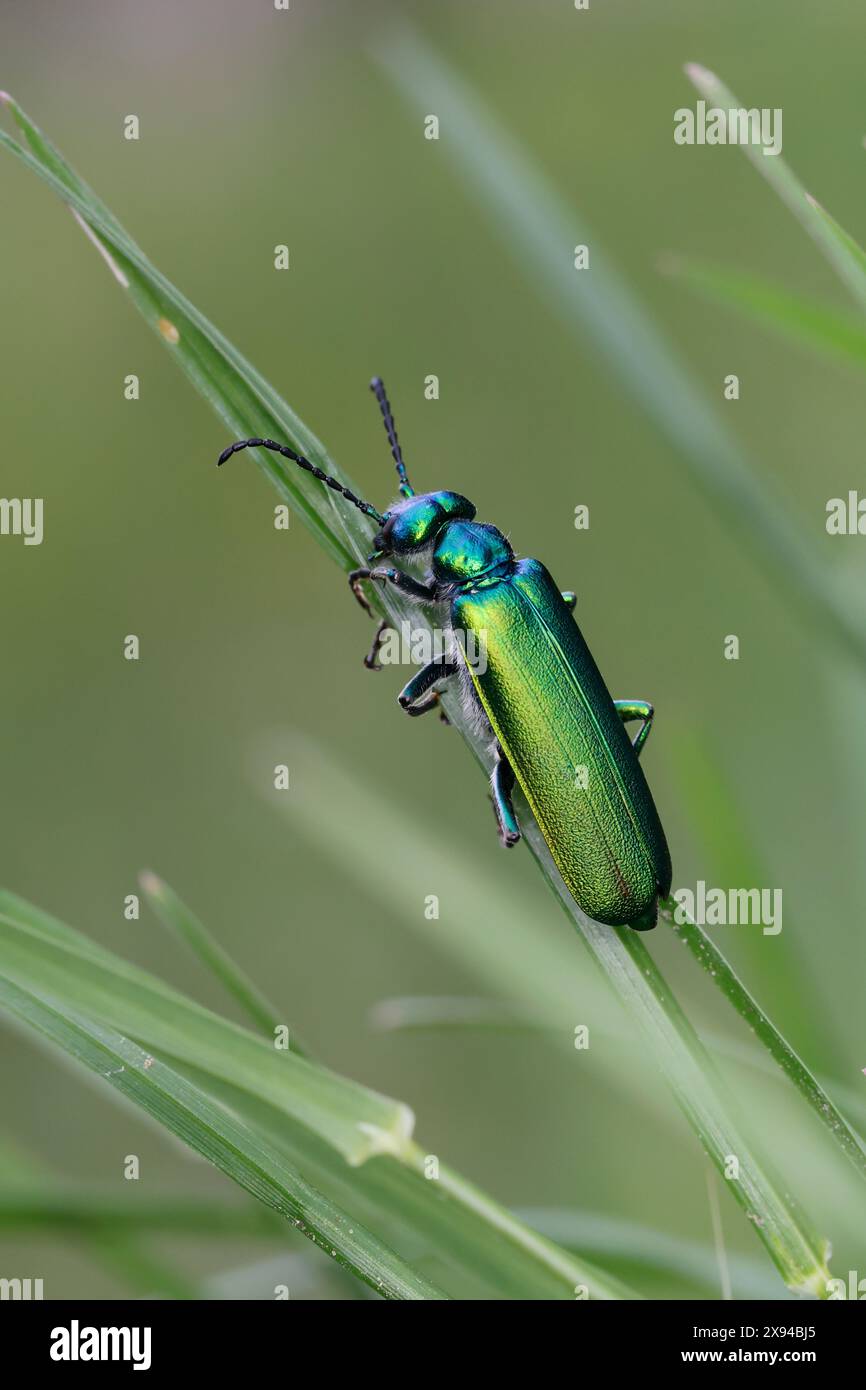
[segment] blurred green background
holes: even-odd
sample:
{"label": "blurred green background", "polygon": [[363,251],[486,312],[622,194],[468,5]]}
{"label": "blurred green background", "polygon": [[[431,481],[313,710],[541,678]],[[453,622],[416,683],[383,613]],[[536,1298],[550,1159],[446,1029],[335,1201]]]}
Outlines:
{"label": "blurred green background", "polygon": [[[784,156],[845,227],[864,236],[863,8],[831,0],[806,24],[781,0],[696,6],[683,0],[593,0],[586,14],[566,3],[310,4],[151,2],[3,5],[1,78],[163,270],[266,374],[377,506],[394,496],[390,461],[367,380],[385,376],[415,485],[455,487],[579,595],[578,617],[614,695],[653,699],[658,718],[644,761],[671,841],[675,886],[706,882],[784,889],[784,931],[720,928],[716,938],[814,1069],[857,1092],[864,1084],[863,933],[866,741],[859,716],[866,680],[772,586],[737,528],[717,516],[587,338],[581,351],[538,294],[533,267],[508,254],[434,142],[370,57],[379,36],[408,14],[518,140],[629,281],[742,445],[861,603],[864,541],[824,535],[825,504],[862,478],[863,388],[854,371],[824,362],[700,300],[658,272],[659,257],[671,251],[756,272],[841,305],[844,296],[804,235],[737,150],[675,147],[672,112],[697,99],[681,68],[693,59],[721,74],[745,104],[784,108]],[[664,1090],[642,1107],[563,1037],[489,1031],[383,1033],[370,1027],[370,1009],[390,995],[491,995],[422,922],[424,894],[437,891],[447,914],[449,882],[422,883],[391,861],[374,823],[358,823],[357,838],[404,900],[367,895],[323,843],[314,848],[266,803],[267,767],[250,768],[263,735],[280,727],[316,737],[357,783],[375,783],[395,809],[474,857],[480,871],[536,903],[524,932],[570,933],[525,851],[501,854],[483,781],[461,742],[434,721],[408,722],[394,704],[403,671],[368,676],[360,663],[371,633],[338,572],[295,518],[287,534],[273,530],[274,495],[250,463],[215,472],[225,433],[130,307],[57,199],[9,158],[2,159],[3,495],[45,497],[45,544],[0,539],[3,883],[220,1009],[222,996],[147,914],[128,923],[122,905],[146,865],[172,882],[328,1064],[412,1104],[425,1142],[511,1206],[581,1208],[712,1245],[704,1159]],[[229,1184],[25,1038],[4,1031],[1,1061],[5,1137],[65,1178],[123,1196],[123,1155],[139,1153],[148,1193],[231,1192]],[[830,1187],[809,1182],[813,1129],[792,1129],[781,1087],[750,1082],[769,1150],[835,1248],[834,1273],[862,1266],[866,1220],[851,1219],[847,1171]],[[2,1269],[43,1274],[48,1295],[123,1296],[125,1285],[68,1238],[3,1236]],[[648,943],[703,1028],[749,1040],[663,928]],[[184,1241],[169,1252],[192,1279],[258,1257],[259,1247]],[[728,1247],[762,1258],[747,1222],[722,1195]],[[125,634],[140,635],[141,661],[122,660]],[[723,376],[740,375],[741,400],[723,401]],[[291,270],[273,270],[274,244],[290,245]],[[725,634],[739,634],[740,661],[723,660]],[[121,138],[126,114],[140,116],[140,141]],[[591,529],[574,531],[576,504],[590,505]],[[141,400],[124,400],[126,374],[140,376]],[[424,400],[426,374],[440,376],[441,399]],[[639,1072],[641,1056],[624,1047],[622,1069]],[[496,937],[495,914],[473,928]]]}

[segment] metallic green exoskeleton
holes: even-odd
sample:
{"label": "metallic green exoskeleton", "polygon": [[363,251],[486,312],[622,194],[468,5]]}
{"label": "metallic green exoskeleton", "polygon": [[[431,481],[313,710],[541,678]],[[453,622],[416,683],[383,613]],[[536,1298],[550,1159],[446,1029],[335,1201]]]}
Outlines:
{"label": "metallic green exoskeleton", "polygon": [[[576,595],[559,591],[546,568],[536,559],[516,559],[507,539],[495,526],[475,522],[475,506],[458,493],[443,491],[416,495],[409,482],[388,400],[380,378],[370,383],[380,406],[400,482],[400,500],[383,515],[296,452],[272,440],[252,439],[229,445],[218,462],[247,447],[265,447],[286,456],[346,498],[380,525],[369,562],[391,556],[430,560],[425,582],[389,564],[355,570],[348,577],[357,600],[372,613],[361,586],[366,580],[388,582],[409,598],[432,607],[449,637],[446,653],[419,669],[397,697],[402,708],[413,717],[439,707],[438,684],[450,678],[459,681],[470,718],[493,742],[492,796],[502,843],[510,848],[521,838],[511,796],[517,779],[568,889],[583,911],[598,922],[644,930],[656,924],[659,898],[670,892],[671,864],[663,829],[638,759],[653,722],[653,705],[641,700],[613,701],[572,614]],[[381,622],[365,665],[379,670],[377,657],[389,625]],[[633,743],[626,733],[626,723],[641,721]]]}

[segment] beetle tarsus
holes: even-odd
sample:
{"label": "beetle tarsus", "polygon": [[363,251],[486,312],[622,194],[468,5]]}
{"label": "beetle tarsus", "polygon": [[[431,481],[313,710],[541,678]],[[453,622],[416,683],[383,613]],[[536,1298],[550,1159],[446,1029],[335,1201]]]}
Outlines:
{"label": "beetle tarsus", "polygon": [[361,583],[371,577],[371,571],[365,567],[351,572],[348,577],[348,583],[356,599],[362,608],[373,618],[373,611],[369,601],[361,588]]}
{"label": "beetle tarsus", "polygon": [[382,663],[377,660],[379,652],[385,632],[391,627],[388,619],[382,619],[377,627],[370,650],[363,658],[364,666],[370,671],[381,671]]}

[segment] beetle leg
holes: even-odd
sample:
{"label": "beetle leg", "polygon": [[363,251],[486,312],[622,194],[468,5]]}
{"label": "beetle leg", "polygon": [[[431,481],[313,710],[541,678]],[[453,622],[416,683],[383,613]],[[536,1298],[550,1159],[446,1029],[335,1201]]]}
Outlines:
{"label": "beetle leg", "polygon": [[511,795],[515,782],[515,772],[498,742],[495,747],[495,760],[491,779],[494,809],[499,829],[500,839],[504,847],[511,848],[520,840],[521,834],[514,809]]}
{"label": "beetle leg", "polygon": [[654,716],[654,708],[650,702],[639,700],[615,700],[614,705],[621,719],[624,724],[637,720],[643,721],[632,743],[635,752],[639,756],[649,734]]}
{"label": "beetle leg", "polygon": [[378,655],[386,632],[391,626],[388,619],[382,619],[378,625],[369,652],[365,655],[363,660],[366,668],[373,671],[381,670],[382,666],[378,659]]}
{"label": "beetle leg", "polygon": [[562,591],[561,596],[567,608],[572,612],[574,611],[576,605],[577,597],[576,593],[572,591]]}
{"label": "beetle leg", "polygon": [[391,583],[402,593],[414,600],[432,602],[437,597],[434,586],[426,586],[398,569],[391,567],[379,567],[374,569],[360,568],[351,572],[348,577],[349,584],[359,604],[372,616],[372,609],[368,600],[361,587],[362,583],[367,580],[387,582]]}
{"label": "beetle leg", "polygon": [[373,611],[368,600],[361,587],[361,582],[370,577],[371,571],[363,568],[352,571],[348,576],[348,582],[357,601],[362,608],[372,617]]}
{"label": "beetle leg", "polygon": [[[398,703],[410,716],[415,717],[430,711],[439,704],[438,692],[427,693],[436,682],[457,673],[457,664],[443,657],[434,660],[419,670],[410,680],[398,696]],[[420,698],[427,695],[426,699]]]}

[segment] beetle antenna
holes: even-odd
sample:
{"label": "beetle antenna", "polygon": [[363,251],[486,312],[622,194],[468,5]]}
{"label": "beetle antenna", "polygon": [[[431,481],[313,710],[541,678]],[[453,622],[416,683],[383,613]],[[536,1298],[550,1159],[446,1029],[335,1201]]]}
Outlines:
{"label": "beetle antenna", "polygon": [[292,460],[304,470],[309,472],[328,487],[342,495],[362,512],[380,524],[384,524],[386,518],[370,504],[360,499],[336,479],[325,472],[306,458],[291,449],[272,440],[257,438],[251,438],[233,443],[224,450],[217,461],[219,466],[234,454],[244,449],[252,447],[261,447],[278,453]]}
{"label": "beetle antenna", "polygon": [[382,379],[374,376],[370,384],[370,389],[374,392],[382,414],[383,420],[400,481],[400,492],[406,499],[415,495],[408,478],[391,408]]}

